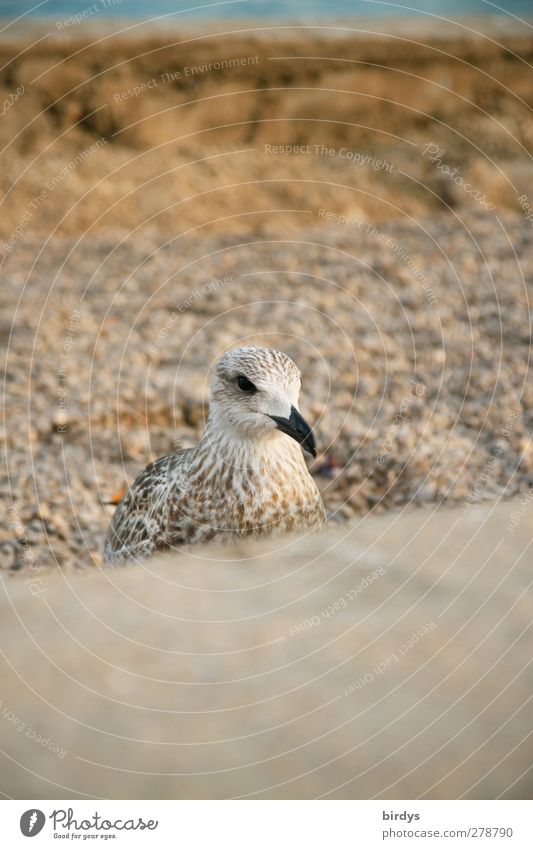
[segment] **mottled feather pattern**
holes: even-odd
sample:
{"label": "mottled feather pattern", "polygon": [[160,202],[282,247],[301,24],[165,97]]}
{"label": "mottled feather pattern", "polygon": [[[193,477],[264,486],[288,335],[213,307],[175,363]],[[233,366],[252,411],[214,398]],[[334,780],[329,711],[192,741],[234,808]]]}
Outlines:
{"label": "mottled feather pattern", "polygon": [[106,542],[105,551],[105,560],[110,563],[138,557],[146,557],[153,553],[164,539],[168,506],[167,496],[174,466],[180,467],[185,457],[192,449],[177,451],[163,457],[148,465],[135,481],[116,509]]}
{"label": "mottled feather pattern", "polygon": [[[259,348],[247,348],[228,352],[217,365],[212,390],[212,406],[207,424],[198,447],[174,452],[149,465],[137,478],[115,512],[106,542],[105,561],[111,563],[147,557],[156,551],[171,547],[176,548],[213,540],[220,542],[246,536],[256,537],[276,531],[319,528],[325,521],[324,508],[317,487],[307,469],[300,444],[276,429],[265,410],[284,403],[290,407],[300,387],[300,373],[292,361],[280,352]],[[261,398],[246,398],[235,386],[235,375],[242,373],[263,388]]]}

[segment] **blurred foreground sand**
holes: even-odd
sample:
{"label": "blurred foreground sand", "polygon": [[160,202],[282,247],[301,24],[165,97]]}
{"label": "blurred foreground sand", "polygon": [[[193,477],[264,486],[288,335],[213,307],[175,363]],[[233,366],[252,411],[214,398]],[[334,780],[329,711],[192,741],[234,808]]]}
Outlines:
{"label": "blurred foreground sand", "polygon": [[[448,29],[426,36],[282,30],[274,37],[245,27],[230,37],[212,32],[93,36],[87,32],[29,42],[27,33],[0,42],[1,168],[0,260],[4,280],[0,336],[6,347],[8,416],[0,434],[9,461],[0,485],[10,520],[1,531],[1,792],[13,797],[524,797],[531,796],[530,545],[533,528],[530,353],[532,257],[529,206],[533,194],[532,37],[521,29],[483,35]],[[324,455],[316,469],[329,505],[350,523],[313,538],[185,555],[118,570],[78,569],[97,555],[108,519],[102,500],[180,437],[195,443],[205,415],[202,385],[213,358],[245,332],[288,351],[304,370],[304,394]],[[483,499],[524,492],[521,501],[353,518],[362,511],[466,501],[479,486]],[[333,460],[346,465],[345,475],[327,476]],[[413,401],[412,385],[424,388],[424,404]],[[474,198],[449,172],[475,188]]]}
{"label": "blurred foreground sand", "polygon": [[308,539],[271,541],[260,546],[211,549],[105,572],[47,572],[33,589],[18,575],[2,578],[2,673],[4,702],[0,722],[3,794],[16,797],[220,797],[441,798],[526,797],[531,795],[531,641],[531,543],[533,499],[431,512],[421,509],[371,518]]}

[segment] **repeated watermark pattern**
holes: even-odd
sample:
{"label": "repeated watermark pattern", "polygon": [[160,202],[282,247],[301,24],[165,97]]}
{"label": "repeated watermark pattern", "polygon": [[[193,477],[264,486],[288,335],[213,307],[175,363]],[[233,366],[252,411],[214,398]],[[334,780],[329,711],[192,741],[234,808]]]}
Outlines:
{"label": "repeated watermark pattern", "polygon": [[133,97],[137,97],[141,94],[147,91],[176,80],[180,79],[183,74],[179,71],[174,72],[164,72],[158,76],[150,79],[121,92],[114,93],[113,98],[115,102],[124,102]]}
{"label": "repeated watermark pattern", "polygon": [[63,31],[73,26],[81,23],[85,20],[99,14],[103,11],[118,6],[123,0],[98,0],[95,3],[79,12],[72,15],[62,20],[56,21],[56,27],[58,31]]}
{"label": "repeated watermark pattern", "polygon": [[318,217],[326,221],[350,227],[356,230],[361,230],[371,226],[367,222],[353,216],[339,213],[323,208],[318,209]]}
{"label": "repeated watermark pattern", "polygon": [[521,498],[519,502],[519,507],[511,513],[510,520],[506,527],[506,531],[509,533],[514,533],[519,526],[524,515],[528,507],[533,501],[533,489],[529,489]]}
{"label": "repeated watermark pattern", "polygon": [[319,156],[336,158],[350,162],[354,166],[366,166],[376,171],[386,171],[390,174],[394,169],[394,164],[388,160],[379,158],[373,155],[367,154],[344,147],[339,149],[322,144],[313,144],[315,155]]}
{"label": "repeated watermark pattern", "polygon": [[3,719],[11,724],[20,734],[56,755],[60,758],[64,759],[68,750],[55,743],[48,737],[42,735],[30,726],[23,720],[19,717],[0,699],[0,712]]}
{"label": "repeated watermark pattern", "polygon": [[230,285],[235,279],[233,275],[228,275],[222,278],[214,278],[192,292],[190,296],[177,304],[168,317],[158,334],[154,342],[149,348],[150,353],[153,353],[162,347],[170,331],[174,326],[179,315],[187,311],[198,301]]}
{"label": "repeated watermark pattern", "polygon": [[392,423],[381,446],[377,459],[378,464],[383,465],[391,451],[395,437],[402,424],[408,423],[411,418],[410,411],[413,405],[419,406],[424,403],[424,398],[426,391],[426,387],[424,383],[417,381],[411,381],[411,383],[408,395],[401,401],[398,412],[394,418]]}
{"label": "repeated watermark pattern", "polygon": [[63,180],[67,176],[90,157],[94,153],[102,148],[109,140],[102,137],[74,157],[49,180],[46,182],[45,187],[33,197],[8,239],[1,247],[6,254],[11,252],[22,235],[27,225],[48,197]]}
{"label": "repeated watermark pattern", "polygon": [[421,285],[429,305],[434,306],[438,303],[438,299],[426,276],[412,256],[398,242],[393,236],[381,230],[373,223],[323,208],[319,208],[318,217],[325,221],[346,226],[371,236],[381,242],[399,258],[410,270]]}
{"label": "repeated watermark pattern", "polygon": [[385,574],[385,569],[381,566],[379,566],[365,577],[355,586],[341,597],[325,608],[321,612],[310,617],[291,627],[289,631],[289,636],[293,636],[305,632],[318,625],[325,619],[330,619],[339,611],[348,607],[349,603],[355,600],[359,595],[379,578]]}
{"label": "repeated watermark pattern", "polygon": [[248,56],[244,57],[232,57],[194,66],[186,66],[181,70],[164,72],[150,79],[121,92],[116,92],[113,96],[114,102],[124,102],[133,97],[137,97],[147,91],[152,90],[166,84],[183,80],[188,80],[202,74],[214,71],[228,70],[245,66],[258,64],[261,60],[259,56]]}
{"label": "repeated watermark pattern", "polygon": [[79,310],[73,310],[68,318],[66,332],[60,357],[60,362],[56,376],[58,408],[58,413],[55,422],[55,428],[58,433],[65,433],[67,429],[68,414],[67,389],[67,371],[70,352],[74,338],[73,334],[79,329],[81,314]]}
{"label": "repeated watermark pattern", "polygon": [[374,224],[367,224],[367,232],[374,237],[385,244],[409,269],[417,280],[421,284],[427,300],[432,307],[437,304],[438,300],[426,276],[419,267],[417,263],[411,255],[391,236],[383,231],[379,230]]}
{"label": "repeated watermark pattern", "polygon": [[[430,797],[458,787],[466,795],[521,792],[522,731],[530,732],[519,705],[529,694],[513,639],[521,633],[523,572],[499,594],[475,563],[475,581],[449,580],[448,525],[437,510],[439,501],[457,502],[453,541],[471,539],[471,524],[459,509],[473,484],[465,509],[488,489],[494,500],[504,495],[505,471],[515,490],[531,484],[528,448],[518,457],[529,415],[526,379],[530,302],[510,261],[526,254],[533,214],[526,183],[511,195],[515,213],[496,216],[486,173],[499,171],[493,197],[499,205],[501,168],[488,155],[493,149],[514,178],[515,161],[497,141],[497,108],[479,123],[446,124],[443,54],[422,83],[432,52],[409,40],[415,72],[385,74],[362,57],[376,49],[323,33],[311,66],[312,27],[294,57],[272,57],[294,37],[226,32],[175,31],[175,19],[122,24],[93,28],[97,15],[124,11],[122,0],[84,0],[61,5],[50,25],[54,42],[13,57],[0,109],[6,145],[4,225],[0,248],[9,253],[6,291],[16,319],[0,321],[0,336],[8,341],[13,413],[0,437],[6,443],[8,527],[2,585],[16,584],[17,618],[5,651],[29,699],[0,701],[0,725],[17,768],[1,789],[8,796],[24,780],[30,799],[44,782],[92,798],[150,784],[179,799],[193,784],[199,795],[278,796],[302,779],[301,741],[321,769],[304,771],[310,795],[400,797],[405,786]],[[224,349],[261,343],[287,352],[302,371],[302,408],[317,434],[318,461],[305,458],[331,521],[310,540],[275,536],[274,541],[192,550],[157,569],[159,560],[84,576],[94,546],[101,551],[111,512],[148,461],[170,451],[169,437],[198,445],[209,408],[202,389],[209,367]],[[156,820],[118,818],[76,806],[47,815],[48,830],[63,839],[109,839],[158,828]],[[533,500],[533,489],[493,512],[508,534],[505,559],[520,545]],[[184,519],[203,524],[206,481],[193,477],[183,511],[174,510],[164,528],[169,540],[179,540]],[[270,407],[266,381],[233,398],[235,415],[278,412]],[[172,478],[145,485],[130,519],[161,498],[172,498]],[[501,652],[508,671],[497,699],[479,688]],[[448,682],[457,633],[468,650],[487,638],[483,652],[461,654],[462,680]],[[403,521],[424,474],[434,505]],[[213,502],[226,502],[236,479],[232,468],[209,486]],[[39,834],[42,811],[28,808],[21,818],[22,835]],[[465,771],[460,775],[461,735],[472,719],[475,750],[465,747]],[[480,104],[488,99],[476,59],[471,90]],[[457,108],[469,100],[457,95],[470,66],[464,61],[451,91]],[[155,389],[146,382],[158,366],[156,416],[145,417]],[[124,440],[112,413],[113,400],[127,411]],[[245,473],[229,509],[245,504],[249,489]],[[443,212],[435,184],[465,215]],[[497,277],[497,293],[478,285],[485,267]],[[498,408],[489,392],[496,369],[503,378]],[[74,379],[93,394],[78,411]],[[258,462],[251,468],[260,489],[271,468]],[[513,745],[519,755],[508,775],[499,769]],[[299,402],[282,378],[285,413]],[[408,554],[407,572],[390,561],[401,546]],[[419,814],[382,811],[382,819],[414,820]],[[279,438],[304,463],[290,430]],[[392,495],[388,465],[404,469]],[[514,735],[493,735],[512,714]],[[472,371],[469,337],[484,367]],[[522,403],[521,440],[510,437]],[[181,200],[178,238],[171,208]],[[447,284],[451,262],[461,291]],[[428,536],[434,556],[420,563]],[[492,628],[510,613],[513,628]],[[341,85],[355,60],[351,87]],[[174,108],[187,93],[187,114]],[[296,493],[297,473],[284,469]],[[487,126],[487,151],[477,146]],[[463,680],[473,685],[455,701]],[[119,315],[112,307],[124,286]],[[438,719],[443,741],[430,732]],[[521,146],[533,136],[524,125]]]}
{"label": "repeated watermark pattern", "polygon": [[446,149],[434,143],[427,143],[423,150],[423,156],[426,156],[439,171],[444,176],[459,187],[468,195],[481,204],[486,210],[491,211],[495,209],[495,205],[487,199],[486,195],[482,193],[465,180],[461,173],[461,166],[452,167],[442,159],[446,154]]}
{"label": "repeated watermark pattern", "polygon": [[500,433],[489,458],[485,464],[477,482],[470,492],[462,507],[463,511],[469,509],[470,506],[480,500],[493,473],[500,460],[506,446],[515,423],[521,414],[521,410],[517,408],[512,411]]}
{"label": "repeated watermark pattern", "polygon": [[533,226],[533,208],[530,203],[528,196],[525,194],[523,194],[518,197],[518,202],[524,214],[525,220]]}
{"label": "repeated watermark pattern", "polygon": [[376,156],[368,154],[345,147],[337,148],[322,144],[317,143],[311,144],[274,144],[266,143],[263,149],[266,154],[283,155],[289,156],[294,154],[336,158],[350,162],[354,166],[366,166],[376,171],[384,170],[390,173],[394,170],[394,164],[388,160],[377,158]]}
{"label": "repeated watermark pattern", "polygon": [[44,585],[42,577],[43,567],[37,564],[23,524],[17,511],[14,507],[8,507],[8,513],[9,519],[12,530],[20,547],[20,551],[23,561],[22,565],[29,570],[30,574],[25,580],[25,584],[32,595],[38,597],[44,592]]}
{"label": "repeated watermark pattern", "polygon": [[14,92],[10,92],[1,105],[0,113],[0,117],[4,117],[8,110],[21,98],[25,91],[25,86],[21,83]]}

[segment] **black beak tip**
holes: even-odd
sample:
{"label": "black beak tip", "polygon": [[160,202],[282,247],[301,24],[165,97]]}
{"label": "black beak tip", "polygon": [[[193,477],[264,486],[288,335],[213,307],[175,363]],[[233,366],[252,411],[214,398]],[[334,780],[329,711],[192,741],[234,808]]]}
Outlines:
{"label": "black beak tip", "polygon": [[302,448],[308,453],[315,459],[317,455],[315,444],[312,434],[309,434],[301,443]]}
{"label": "black beak tip", "polygon": [[317,456],[314,438],[312,430],[296,408],[292,406],[290,417],[286,418],[275,416],[269,416],[276,424],[279,430],[288,435],[300,444],[301,448],[308,453],[314,458]]}

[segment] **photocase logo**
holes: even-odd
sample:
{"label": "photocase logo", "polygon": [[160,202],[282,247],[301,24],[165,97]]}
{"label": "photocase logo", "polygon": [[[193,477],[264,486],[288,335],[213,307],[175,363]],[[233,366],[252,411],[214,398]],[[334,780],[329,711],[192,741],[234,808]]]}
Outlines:
{"label": "photocase logo", "polygon": [[20,828],[23,835],[27,837],[32,837],[38,834],[44,826],[46,819],[44,813],[37,809],[30,809],[23,813],[20,819]]}

